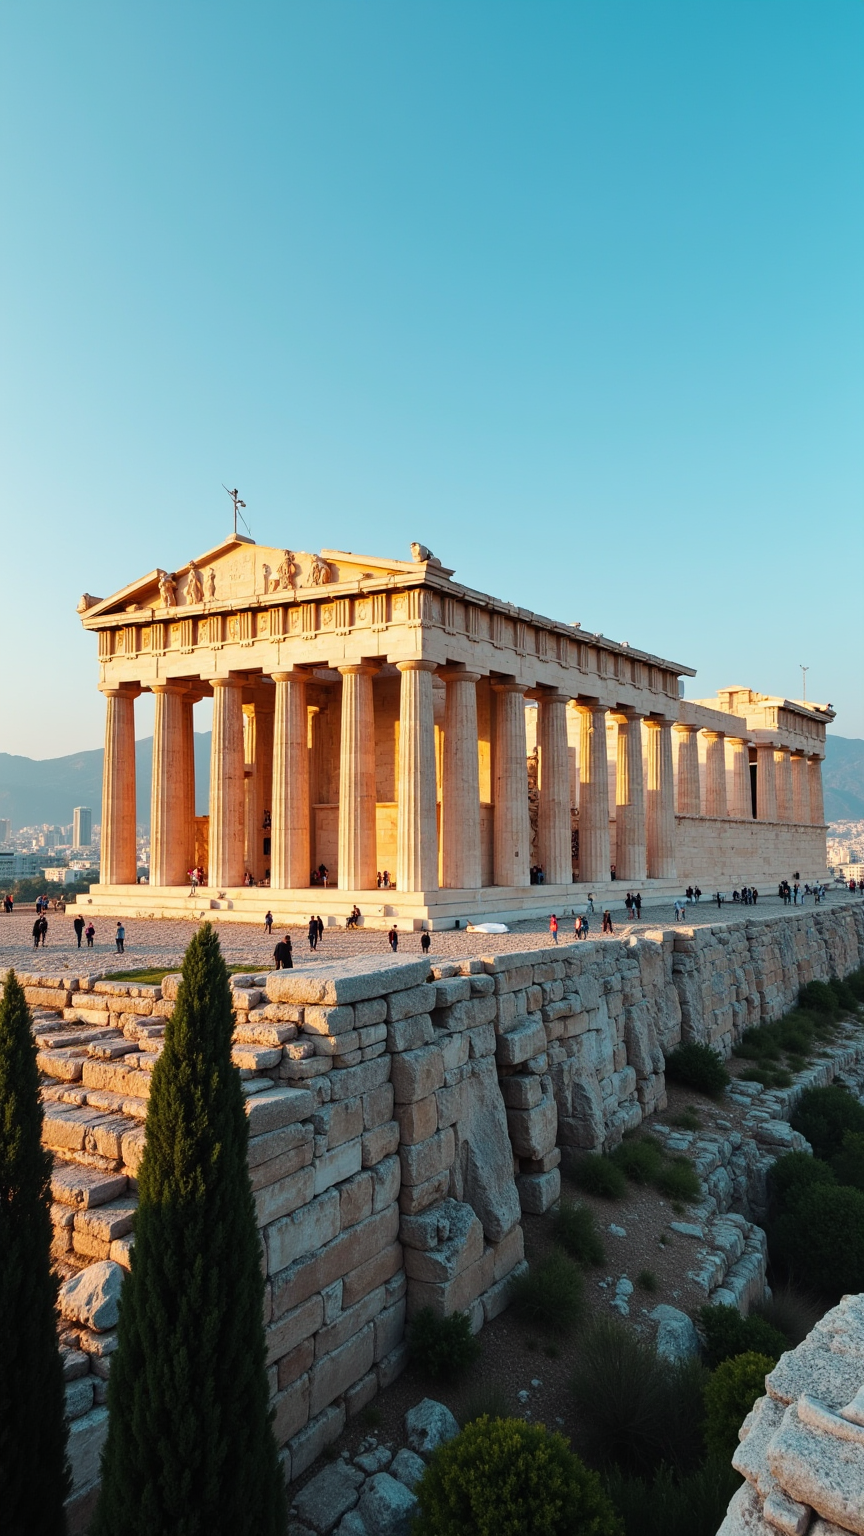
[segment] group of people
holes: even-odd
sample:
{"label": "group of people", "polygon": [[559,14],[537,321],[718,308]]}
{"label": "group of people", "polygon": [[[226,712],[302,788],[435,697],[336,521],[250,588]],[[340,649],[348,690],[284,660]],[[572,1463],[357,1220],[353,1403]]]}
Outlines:
{"label": "group of people", "polygon": [[327,889],[329,878],[329,868],[322,862],[317,868],[310,871],[310,886],[322,886]]}
{"label": "group of people", "polygon": [[[85,918],[79,914],[73,920],[72,926],[76,937],[78,949],[82,947],[82,938],[86,940],[86,947],[93,948],[96,930],[92,920],[85,925]],[[34,948],[45,947],[49,924],[44,910],[37,908],[37,915],[32,928]],[[118,920],[115,933],[116,953],[125,953],[125,927],[122,921]]]}
{"label": "group of people", "polygon": [[377,871],[377,888],[382,889],[395,889],[395,883],[392,881],[389,870]]}
{"label": "group of people", "polygon": [[[590,919],[587,911],[583,914],[576,914],[574,920],[574,939],[579,940],[584,940],[588,938],[590,933]],[[602,916],[602,923],[601,928],[603,933],[615,934],[610,909],[604,909]],[[558,945],[559,923],[557,915],[553,913],[550,918],[549,925],[550,935],[554,944]],[[591,913],[594,909],[592,900],[590,906]]]}
{"label": "group of people", "polygon": [[625,898],[625,906],[628,917],[631,921],[639,921],[641,918],[641,907],[642,903],[641,892],[632,893],[628,891]]}
{"label": "group of people", "polygon": [[195,895],[199,886],[205,885],[205,873],[203,867],[199,865],[193,867],[187,872],[190,880],[190,895]]}
{"label": "group of people", "polygon": [[[92,920],[85,926],[85,919],[79,914],[73,920],[73,929],[76,935],[78,948],[82,947],[82,937],[86,938],[87,948],[92,948],[96,931],[94,926]],[[125,929],[124,931],[124,941],[125,939]]]}
{"label": "group of people", "polygon": [[356,929],[359,921],[362,915],[359,907],[355,904],[352,909],[351,913],[346,920],[346,928],[351,929]]}
{"label": "group of people", "polygon": [[545,872],[542,865],[535,865],[530,868],[529,876],[531,885],[540,885],[545,884]]}
{"label": "group of people", "polygon": [[312,915],[309,921],[307,930],[310,949],[313,951],[317,950],[318,944],[323,937],[325,925],[320,915]]}

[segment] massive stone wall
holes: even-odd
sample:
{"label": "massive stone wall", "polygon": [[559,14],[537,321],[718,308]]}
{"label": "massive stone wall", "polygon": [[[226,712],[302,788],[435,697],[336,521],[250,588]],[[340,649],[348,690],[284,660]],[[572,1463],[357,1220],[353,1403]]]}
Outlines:
{"label": "massive stone wall", "polygon": [[759,820],[741,820],[675,815],[675,863],[681,885],[703,881],[709,871],[713,890],[719,888],[727,893],[743,884],[769,882],[775,886],[782,879],[791,879],[795,870],[799,871],[804,882],[827,878],[825,828]]}
{"label": "massive stone wall", "polygon": [[[443,1313],[467,1309],[476,1330],[505,1307],[510,1278],[523,1262],[521,1213],[546,1211],[559,1195],[561,1147],[608,1148],[665,1102],[664,1055],[683,1035],[728,1049],[745,1026],[780,1015],[810,978],[847,973],[864,961],[864,908],[851,905],[703,929],[680,926],[638,939],[574,944],[431,966],[427,960],[353,960],[231,980],[236,1023],[234,1059],[243,1080],[250,1129],[249,1160],[266,1275],[265,1325],[271,1389],[287,1476],[298,1476],[342,1426],[403,1369],[405,1320],[424,1305]],[[149,987],[94,978],[21,975],[34,1014],[45,1105],[45,1143],[54,1151],[54,1254],[66,1281],[96,1263],[108,1288],[115,1266],[128,1267],[150,1079],[180,978]],[[66,1307],[63,1343],[73,1401],[73,1459],[79,1491],[94,1479],[105,1426],[104,1386],[116,1337],[108,1314],[83,1306],[77,1290]]]}

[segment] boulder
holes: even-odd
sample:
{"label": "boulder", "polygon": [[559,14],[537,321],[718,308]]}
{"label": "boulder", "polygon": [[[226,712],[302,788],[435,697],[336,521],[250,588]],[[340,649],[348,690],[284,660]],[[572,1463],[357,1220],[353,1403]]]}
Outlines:
{"label": "boulder", "polygon": [[308,1482],[297,1496],[294,1507],[298,1518],[321,1536],[331,1531],[343,1515],[354,1508],[358,1501],[358,1491],[363,1482],[363,1472],[345,1462],[339,1461],[324,1469]]}
{"label": "boulder", "polygon": [[498,1083],[494,1061],[489,1057],[470,1062],[471,1070],[465,1081],[465,1111],[456,1124],[456,1157],[451,1173],[451,1194],[470,1205],[482,1223],[488,1242],[499,1242],[520,1219],[520,1203],[513,1176],[513,1162],[505,1109]]}
{"label": "boulder", "polygon": [[659,1356],[676,1363],[700,1354],[700,1342],[694,1325],[690,1317],[680,1309],[667,1305],[659,1305],[650,1314],[651,1319],[658,1323],[656,1347]]}
{"label": "boulder", "polygon": [[401,1482],[384,1471],[368,1479],[363,1489],[358,1507],[358,1513],[366,1528],[377,1536],[408,1536],[418,1507],[418,1501],[412,1492]]}
{"label": "boulder", "polygon": [[405,1429],[409,1447],[420,1456],[427,1458],[436,1450],[453,1438],[459,1433],[459,1425],[451,1411],[443,1404],[427,1398],[423,1400],[405,1415]]}
{"label": "boulder", "polygon": [[409,1490],[413,1491],[425,1471],[425,1464],[420,1456],[408,1448],[402,1448],[395,1457],[390,1468],[391,1475],[403,1483]]}
{"label": "boulder", "polygon": [[62,1315],[68,1319],[80,1323],[97,1332],[107,1331],[116,1327],[118,1316],[118,1305],[124,1272],[121,1266],[110,1260],[103,1260],[87,1267],[60,1287],[58,1303]]}

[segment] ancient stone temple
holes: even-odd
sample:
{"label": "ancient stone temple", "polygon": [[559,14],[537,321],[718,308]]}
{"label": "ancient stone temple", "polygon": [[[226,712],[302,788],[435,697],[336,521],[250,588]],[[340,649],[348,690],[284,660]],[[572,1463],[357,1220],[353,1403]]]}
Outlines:
{"label": "ancient stone temple", "polygon": [[[312,872],[326,867],[327,886],[315,884],[314,907],[329,921],[342,921],[357,903],[367,925],[429,927],[567,909],[589,890],[607,900],[630,888],[677,891],[690,882],[712,890],[826,874],[821,765],[831,708],[730,687],[713,700],[684,700],[682,681],[693,669],[466,588],[420,544],[407,562],[329,550],[314,554],[268,548],[234,535],[177,573],[156,569],[106,600],[85,596],[78,605],[84,627],[98,633],[100,682],[107,706],[100,883],[91,893],[92,909],[168,915],[204,909],[240,921],[273,906],[279,921],[309,916]],[[134,700],[146,689],[155,695],[149,888],[136,886]],[[213,701],[209,817],[195,817],[193,704],[208,695]],[[188,870],[203,867],[205,886],[190,896]]]}

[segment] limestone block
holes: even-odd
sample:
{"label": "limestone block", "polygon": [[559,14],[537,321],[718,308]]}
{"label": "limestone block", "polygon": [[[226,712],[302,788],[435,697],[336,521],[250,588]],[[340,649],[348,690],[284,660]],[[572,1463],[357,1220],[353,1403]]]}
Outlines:
{"label": "limestone block", "polygon": [[515,1075],[502,1078],[500,1084],[502,1097],[508,1109],[528,1110],[540,1105],[543,1097],[543,1087],[540,1079],[535,1076]]}
{"label": "limestone block", "polygon": [[437,1005],[436,985],[424,983],[418,986],[390,994],[387,999],[387,1022],[399,1021],[413,1015],[426,1015]]}
{"label": "limestone block", "polygon": [[72,1321],[78,1322],[97,1332],[113,1329],[117,1324],[119,1298],[124,1273],[120,1266],[108,1259],[87,1267],[61,1285],[58,1297],[58,1307],[62,1315]]}
{"label": "limestone block", "polygon": [[312,1094],[307,1090],[285,1087],[280,1087],[247,1097],[245,1108],[249,1124],[249,1137],[255,1137],[276,1129],[310,1119],[313,1108]]}
{"label": "limestone block", "polygon": [[407,1147],[425,1140],[437,1130],[438,1126],[437,1096],[433,1093],[424,1098],[398,1107],[395,1115],[399,1125],[401,1143]]}
{"label": "limestone block", "polygon": [[403,1297],[393,1305],[382,1310],[375,1319],[375,1340],[374,1357],[378,1364],[403,1341],[405,1326],[406,1302]]}
{"label": "limestone block", "polygon": [[377,1000],[394,992],[410,988],[425,982],[429,963],[425,960],[406,962],[393,957],[376,956],[376,969],[371,971],[368,958],[362,958],[328,961],[326,974],[315,968],[296,967],[292,970],[269,973],[266,985],[267,995],[270,1001],[299,1004],[352,1004],[371,999]]}
{"label": "limestone block", "polygon": [[427,1013],[402,1018],[387,1025],[387,1047],[392,1052],[402,1052],[415,1049],[434,1043],[435,1035],[431,1016]]}
{"label": "limestone block", "polygon": [[399,1243],[395,1241],[382,1249],[364,1263],[359,1265],[346,1274],[343,1283],[343,1300],[346,1307],[351,1306],[384,1283],[384,1285],[400,1272],[402,1265],[402,1251]]}
{"label": "limestone block", "polygon": [[89,1168],[79,1163],[55,1163],[51,1176],[51,1194],[60,1204],[73,1206],[80,1210],[89,1210],[98,1205],[104,1205],[125,1195],[128,1182],[125,1173],[103,1173],[97,1168]]}
{"label": "limestone block", "polygon": [[74,1214],[74,1226],[76,1231],[88,1233],[92,1237],[108,1243],[127,1234],[132,1230],[137,1204],[137,1198],[128,1196],[93,1208],[81,1210]]}
{"label": "limestone block", "polygon": [[453,1414],[442,1403],[426,1398],[405,1414],[406,1439],[410,1448],[427,1462],[435,1451],[459,1434],[459,1426]]}
{"label": "limestone block", "polygon": [[307,1165],[255,1191],[253,1196],[257,1223],[262,1228],[295,1211],[312,1200],[315,1190],[315,1173],[311,1160]]}
{"label": "limestone block", "polygon": [[399,1129],[397,1121],[391,1121],[368,1131],[364,1131],[361,1140],[363,1167],[373,1167],[395,1152],[399,1144]]}
{"label": "limestone block", "polygon": [[716,1536],[777,1536],[776,1527],[769,1526],[762,1517],[762,1503],[750,1485],[746,1482],[736,1493],[731,1501],[725,1518]]}
{"label": "limestone block", "polygon": [[330,1086],[331,1099],[337,1100],[359,1095],[366,1095],[387,1082],[390,1076],[391,1057],[385,1055],[381,1058],[366,1061],[358,1065],[337,1070],[332,1075]]}
{"label": "limestone block", "polygon": [[471,1073],[467,1083],[464,1116],[456,1124],[456,1157],[451,1175],[454,1197],[469,1203],[482,1222],[487,1239],[492,1242],[498,1242],[519,1219],[519,1201],[512,1175],[512,1156],[507,1129],[506,1114],[498,1085],[494,1061],[490,1057],[470,1063]]}
{"label": "limestone block", "polygon": [[362,1095],[363,1123],[365,1130],[372,1129],[392,1119],[394,1098],[392,1084],[386,1082]]}
{"label": "limestone block", "polygon": [[362,1471],[340,1460],[324,1469],[308,1482],[294,1500],[296,1517],[322,1536],[331,1531],[344,1514],[355,1507],[364,1478]]}
{"label": "limestone block", "polygon": [[407,1103],[426,1097],[444,1084],[444,1069],[441,1051],[436,1046],[430,1045],[413,1051],[405,1052],[393,1058],[391,1078],[396,1105]]}
{"label": "limestone block", "polygon": [[340,1200],[337,1191],[329,1189],[291,1214],[283,1217],[266,1228],[264,1236],[267,1251],[268,1273],[275,1274],[284,1269],[302,1256],[320,1249],[337,1235],[340,1229]]}
{"label": "limestone block", "polygon": [[555,1146],[557,1129],[557,1108],[550,1084],[548,1092],[535,1107],[528,1109],[507,1109],[508,1132],[514,1152],[521,1157],[536,1159],[541,1157]]}
{"label": "limestone block", "polygon": [[387,1005],[386,998],[379,997],[355,1003],[355,1017],[357,1028],[363,1028],[380,1024],[387,1019]]}
{"label": "limestone block", "polygon": [[277,1160],[281,1155],[294,1151],[312,1138],[313,1128],[310,1122],[300,1122],[256,1136],[250,1136],[248,1143],[248,1152],[247,1159],[250,1170]]}
{"label": "limestone block", "polygon": [[444,1008],[468,999],[471,995],[471,984],[468,977],[454,977],[449,979],[437,980],[435,984],[437,1008]]}
{"label": "limestone block", "polygon": [[268,1366],[279,1360],[317,1332],[324,1319],[324,1303],[321,1295],[314,1295],[298,1307],[287,1313],[276,1322],[265,1328],[266,1362]]}
{"label": "limestone block", "polygon": [[438,1125],[442,1129],[455,1124],[464,1117],[466,1110],[466,1083],[469,1075],[464,1067],[456,1070],[461,1074],[456,1082],[445,1082],[445,1086],[437,1090],[435,1096],[437,1105]]}
{"label": "limestone block", "polygon": [[[282,1445],[306,1425],[309,1417],[310,1379],[308,1373],[298,1378],[277,1394],[272,1405],[275,1410],[273,1429],[277,1445]],[[314,1455],[304,1465],[310,1465]]]}
{"label": "limestone block", "polygon": [[73,1493],[97,1483],[100,1473],[100,1460],[108,1429],[108,1409],[104,1405],[94,1408],[84,1416],[76,1419],[69,1426],[67,1450],[72,1476]]}
{"label": "limestone block", "polygon": [[496,1058],[500,1066],[516,1066],[543,1051],[546,1045],[546,1035],[542,1020],[538,1017],[527,1019],[507,1034],[499,1035],[496,1045]]}
{"label": "limestone block", "polygon": [[385,1307],[385,1286],[381,1285],[368,1292],[354,1305],[344,1310],[329,1324],[320,1330],[315,1339],[315,1359],[321,1360],[330,1355],[360,1333],[368,1324],[372,1323]]}
{"label": "limestone block", "polygon": [[493,1024],[490,1023],[481,1027],[471,1029],[467,1034],[469,1045],[469,1058],[473,1060],[494,1055],[497,1039]]}
{"label": "limestone block", "polygon": [[394,1203],[398,1198],[401,1182],[401,1169],[398,1156],[389,1155],[377,1163],[370,1171],[372,1186],[373,1212],[377,1213]]}
{"label": "limestone block", "polygon": [[67,1419],[72,1420],[81,1417],[89,1412],[93,1406],[94,1392],[93,1378],[88,1375],[79,1377],[68,1382],[65,1387],[65,1412]]}
{"label": "limestone block", "polygon": [[459,1032],[495,1022],[499,1015],[499,1004],[505,1000],[493,996],[477,996],[458,1001],[449,1006],[439,1008],[435,1020],[437,1027],[453,1032]]}
{"label": "limestone block", "polygon": [[[864,1531],[864,1428],[839,1419],[823,1406],[820,1416],[807,1411],[815,1400],[803,1394],[798,1404],[789,1407],[767,1447],[768,1467],[786,1494],[801,1504],[808,1505],[824,1518],[835,1521],[842,1529],[860,1536]],[[837,1427],[833,1432],[829,1426],[832,1420]]]}
{"label": "limestone block", "polygon": [[455,1080],[450,1075],[466,1065],[470,1057],[470,1038],[468,1032],[447,1035],[441,1031],[437,1031],[437,1042],[442,1052],[445,1074],[445,1084]]}
{"label": "limestone block", "polygon": [[338,1191],[340,1203],[340,1226],[343,1231],[372,1214],[372,1174],[368,1171],[363,1171],[339,1184]]}
{"label": "limestone block", "polygon": [[561,1180],[559,1168],[547,1172],[520,1176],[515,1182],[522,1211],[533,1214],[543,1214],[560,1198]]}
{"label": "limestone block", "polygon": [[450,1173],[445,1169],[417,1185],[404,1185],[400,1188],[399,1201],[399,1210],[405,1214],[416,1214],[437,1203],[446,1196],[450,1187]]}
{"label": "limestone block", "polygon": [[417,1185],[433,1177],[443,1169],[449,1169],[455,1157],[455,1138],[452,1128],[447,1128],[436,1133],[423,1142],[399,1147],[403,1185]]}
{"label": "limestone block", "polygon": [[31,1007],[42,1007],[55,1010],[71,1007],[71,992],[65,988],[57,987],[23,985],[26,1002]]}
{"label": "limestone block", "polygon": [[368,1479],[361,1494],[358,1511],[366,1529],[380,1536],[409,1536],[418,1507],[417,1499],[411,1490],[401,1481],[386,1472],[381,1472]]}
{"label": "limestone block", "polygon": [[360,1053],[360,1035],[358,1031],[353,1031],[340,1036],[314,1035],[314,1055],[323,1056],[338,1057],[343,1066],[353,1065],[362,1060]]}
{"label": "limestone block", "polygon": [[431,1282],[410,1279],[407,1300],[407,1314],[410,1319],[426,1306],[439,1316],[446,1316],[455,1311],[464,1311],[493,1284],[494,1252],[490,1246],[479,1260],[458,1272],[451,1279]]}
{"label": "limestone block", "polygon": [[306,1006],[303,1015],[303,1030],[307,1033],[334,1036],[346,1034],[355,1031],[355,1013],[353,1007],[343,1005],[334,1007]]}
{"label": "limestone block", "polygon": [[483,1227],[469,1206],[454,1201],[448,1201],[443,1203],[448,1212],[449,1236],[429,1249],[406,1246],[404,1250],[404,1264],[408,1279],[433,1283],[450,1281],[464,1270],[482,1259],[484,1251]]}
{"label": "limestone block", "polygon": [[369,1371],[373,1363],[374,1343],[374,1330],[371,1321],[344,1344],[316,1362],[310,1374],[310,1413],[315,1416],[328,1406],[354,1382]]}

